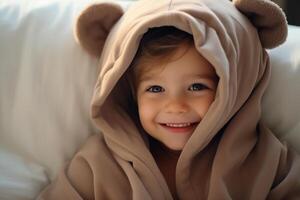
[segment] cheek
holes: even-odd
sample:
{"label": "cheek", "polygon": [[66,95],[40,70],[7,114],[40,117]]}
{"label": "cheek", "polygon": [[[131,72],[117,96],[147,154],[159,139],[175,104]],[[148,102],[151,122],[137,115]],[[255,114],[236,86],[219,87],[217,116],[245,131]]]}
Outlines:
{"label": "cheek", "polygon": [[204,97],[196,100],[194,102],[194,108],[198,108],[196,109],[199,114],[203,117],[207,112],[209,108],[214,100],[214,95],[208,95]]}
{"label": "cheek", "polygon": [[150,121],[153,121],[156,115],[158,108],[158,107],[157,103],[146,98],[138,98],[138,109],[140,120],[142,123],[142,125]]}

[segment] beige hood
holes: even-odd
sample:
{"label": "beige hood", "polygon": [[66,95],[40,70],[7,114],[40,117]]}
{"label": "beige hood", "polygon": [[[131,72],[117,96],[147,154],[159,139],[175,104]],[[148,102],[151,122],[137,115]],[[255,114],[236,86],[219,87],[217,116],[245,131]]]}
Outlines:
{"label": "beige hood", "polygon": [[[176,171],[176,182],[177,192],[180,199],[291,199],[300,198],[300,167],[299,156],[291,152],[277,140],[267,127],[260,121],[261,109],[261,99],[268,83],[270,73],[269,58],[265,48],[273,48],[285,41],[287,29],[285,17],[280,8],[268,0],[237,0],[233,2],[226,0],[142,0],[132,4],[125,12],[118,4],[108,3],[101,3],[87,8],[80,16],[77,23],[76,35],[79,42],[90,54],[100,57],[100,73],[95,88],[91,108],[91,115],[94,122],[101,132],[101,136],[111,155],[127,178],[124,182],[128,182],[130,194],[123,194],[125,199],[129,198],[138,199],[172,199],[171,195],[163,178],[148,148],[146,138],[127,113],[126,102],[128,95],[128,89],[122,81],[122,76],[130,65],[143,35],[150,27],[173,26],[193,35],[195,47],[214,67],[219,78],[219,82],[215,99],[209,110],[185,146],[178,161]],[[94,174],[98,174],[97,169],[90,166]],[[122,192],[116,186],[115,193]],[[103,180],[96,180],[94,175],[94,184]],[[88,156],[81,155],[84,159],[89,160]],[[86,161],[91,165],[92,161]]]}

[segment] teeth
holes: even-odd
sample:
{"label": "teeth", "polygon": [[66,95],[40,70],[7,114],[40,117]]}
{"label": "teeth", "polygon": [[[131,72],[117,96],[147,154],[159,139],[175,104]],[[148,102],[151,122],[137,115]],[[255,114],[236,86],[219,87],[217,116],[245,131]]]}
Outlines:
{"label": "teeth", "polygon": [[166,123],[166,126],[173,127],[187,127],[191,125],[191,123]]}

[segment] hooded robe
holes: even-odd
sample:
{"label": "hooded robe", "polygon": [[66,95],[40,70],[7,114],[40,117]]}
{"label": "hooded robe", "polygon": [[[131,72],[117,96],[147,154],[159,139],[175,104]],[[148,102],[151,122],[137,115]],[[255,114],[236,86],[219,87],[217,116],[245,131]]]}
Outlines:
{"label": "hooded robe", "polygon": [[172,26],[191,34],[197,51],[212,64],[219,78],[215,99],[205,116],[201,121],[182,150],[177,163],[175,172],[176,196],[180,199],[188,200],[199,199],[219,200],[224,199],[260,200],[267,199],[300,199],[300,156],[280,142],[261,121],[261,100],[270,78],[270,67],[268,54],[265,48],[273,48],[284,42],[287,32],[287,26],[284,14],[278,6],[268,0],[237,0],[232,2],[227,0],[142,0],[132,4],[125,12],[119,5],[112,3],[101,3],[90,6],[81,13],[77,21],[76,36],[79,43],[92,55],[100,57],[99,67],[100,71],[91,103],[91,117],[100,132],[90,137],[60,173],[57,179],[43,190],[37,199],[129,199],[142,200],[151,199],[160,200],[173,198],[166,182],[149,149],[147,138],[129,114],[125,104],[129,88],[123,84],[122,78],[134,58],[142,37],[150,28],[166,26]]}

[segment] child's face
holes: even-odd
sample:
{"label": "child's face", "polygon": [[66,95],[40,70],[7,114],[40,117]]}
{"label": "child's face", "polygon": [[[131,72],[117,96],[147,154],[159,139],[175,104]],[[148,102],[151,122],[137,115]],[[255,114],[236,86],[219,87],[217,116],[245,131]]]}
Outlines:
{"label": "child's face", "polygon": [[192,45],[188,50],[183,46],[177,50],[175,57],[178,54],[182,55],[185,50],[186,53],[177,60],[170,62],[163,66],[151,66],[150,70],[141,73],[137,85],[137,94],[138,110],[141,123],[143,127],[147,132],[151,136],[159,141],[169,148],[175,150],[182,150],[182,149],[208,110],[209,107],[214,100],[218,79],[214,69],[209,62],[198,53]]}

